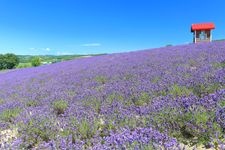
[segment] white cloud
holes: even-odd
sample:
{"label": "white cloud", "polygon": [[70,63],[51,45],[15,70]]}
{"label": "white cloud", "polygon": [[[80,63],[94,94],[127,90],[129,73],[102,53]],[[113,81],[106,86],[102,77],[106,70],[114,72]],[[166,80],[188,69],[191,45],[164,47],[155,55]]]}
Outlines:
{"label": "white cloud", "polygon": [[35,48],[31,47],[33,48],[29,48],[29,50],[36,51],[40,50],[47,51],[51,51],[51,49],[49,48]]}
{"label": "white cloud", "polygon": [[83,44],[80,46],[87,47],[97,47],[101,46],[101,43],[86,43],[88,44]]}
{"label": "white cloud", "polygon": [[45,51],[50,51],[52,49],[48,48],[44,48]]}
{"label": "white cloud", "polygon": [[35,48],[29,48],[29,50],[35,50]]}

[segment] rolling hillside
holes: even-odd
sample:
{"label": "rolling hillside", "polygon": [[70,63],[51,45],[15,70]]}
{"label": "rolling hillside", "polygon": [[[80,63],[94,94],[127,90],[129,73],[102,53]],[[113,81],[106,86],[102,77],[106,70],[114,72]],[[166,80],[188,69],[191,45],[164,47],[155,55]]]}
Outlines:
{"label": "rolling hillside", "polygon": [[74,60],[33,68],[21,69],[0,74],[0,137],[1,149],[6,149],[10,147],[14,149],[97,149],[158,149],[162,148],[173,149],[179,149],[183,144],[192,145],[199,145],[210,148],[220,147],[224,141],[225,117],[225,42],[217,42],[175,46],[125,53],[98,56]]}

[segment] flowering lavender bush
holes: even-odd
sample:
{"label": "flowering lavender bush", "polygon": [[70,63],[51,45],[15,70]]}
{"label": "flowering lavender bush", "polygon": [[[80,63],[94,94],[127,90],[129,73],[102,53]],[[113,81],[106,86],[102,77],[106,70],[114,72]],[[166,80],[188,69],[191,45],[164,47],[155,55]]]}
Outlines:
{"label": "flowering lavender bush", "polygon": [[[192,44],[180,46],[174,46],[142,51],[93,57],[74,60],[40,67],[21,69],[0,74],[0,149],[121,149],[179,149],[183,144],[191,146],[200,146],[219,148],[224,144],[225,114],[225,69],[224,65],[225,59],[225,42],[211,42],[213,43]],[[16,130],[14,138],[4,139],[3,131]]]}

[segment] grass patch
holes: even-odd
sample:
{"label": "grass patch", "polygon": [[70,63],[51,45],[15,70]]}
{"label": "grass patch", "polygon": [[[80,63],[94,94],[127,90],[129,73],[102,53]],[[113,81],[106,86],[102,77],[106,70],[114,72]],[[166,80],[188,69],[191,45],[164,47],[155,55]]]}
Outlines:
{"label": "grass patch", "polygon": [[0,106],[2,103],[3,105],[5,101],[2,99],[0,99]]}
{"label": "grass patch", "polygon": [[192,91],[184,86],[180,86],[176,84],[174,85],[173,85],[169,91],[169,94],[173,95],[174,97],[189,96],[190,95]]}
{"label": "grass patch", "polygon": [[159,77],[155,77],[150,81],[153,83],[157,83],[162,79]]}
{"label": "grass patch", "polygon": [[40,104],[38,102],[34,100],[31,100],[27,102],[26,105],[28,107],[36,107]]}
{"label": "grass patch", "polygon": [[81,121],[77,126],[77,130],[80,135],[81,140],[84,139],[84,140],[92,138],[96,133],[98,128],[98,122],[96,121],[95,120],[93,124],[90,124],[88,120],[86,119],[82,119]]}
{"label": "grass patch", "polygon": [[197,61],[196,61],[192,59],[190,59],[188,63],[191,67],[193,67],[197,66]]}
{"label": "grass patch", "polygon": [[19,63],[17,67],[15,68],[25,68],[32,67],[32,64],[30,63]]}
{"label": "grass patch", "polygon": [[0,115],[0,119],[6,122],[13,122],[14,119],[20,114],[21,110],[21,109],[17,107],[12,109],[7,109],[3,111]]}
{"label": "grass patch", "polygon": [[160,91],[154,91],[153,94],[155,97],[164,96],[165,96],[169,93],[166,92],[166,90],[162,90]]}
{"label": "grass patch", "polygon": [[106,99],[107,102],[111,105],[112,104],[114,100],[122,102],[124,101],[124,98],[121,94],[117,93],[113,93],[109,95]]}
{"label": "grass patch", "polygon": [[95,79],[95,81],[101,84],[105,84],[107,80],[108,79],[104,76],[96,76]]}
{"label": "grass patch", "polygon": [[137,106],[143,106],[149,104],[151,101],[152,100],[149,94],[145,92],[142,92],[139,96],[138,98],[134,98],[132,99],[134,104]]}
{"label": "grass patch", "polygon": [[58,114],[57,115],[63,114],[68,107],[68,103],[66,101],[62,100],[57,100],[59,101],[54,101],[53,104],[54,111]]}
{"label": "grass patch", "polygon": [[225,100],[220,100],[219,103],[220,108],[221,107],[225,107]]}
{"label": "grass patch", "polygon": [[192,89],[193,94],[194,94],[199,97],[201,97],[207,94],[213,93],[220,88],[220,84],[218,83],[213,83],[215,84],[210,84],[206,85],[202,84],[195,85]]}
{"label": "grass patch", "polygon": [[137,124],[137,119],[133,117],[126,117],[122,119],[120,119],[120,121],[118,123],[119,127],[127,127],[132,130],[133,130],[137,127],[138,123]]}
{"label": "grass patch", "polygon": [[94,98],[94,99],[90,101],[90,103],[96,112],[99,113],[101,112],[101,107],[102,103],[101,105],[101,100],[100,100],[96,98]]}
{"label": "grass patch", "polygon": [[217,61],[217,63],[213,63],[212,66],[216,69],[221,68],[225,68],[225,60],[223,61],[218,63]]}

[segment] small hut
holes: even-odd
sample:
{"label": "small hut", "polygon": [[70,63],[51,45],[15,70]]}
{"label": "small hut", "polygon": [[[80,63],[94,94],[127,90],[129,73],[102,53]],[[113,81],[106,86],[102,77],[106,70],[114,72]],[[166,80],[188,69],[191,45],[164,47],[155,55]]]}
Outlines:
{"label": "small hut", "polygon": [[199,24],[192,24],[191,29],[192,34],[193,32],[193,41],[194,43],[205,42],[211,42],[212,40],[212,31],[210,30],[215,29],[215,27],[214,23],[201,23]]}

